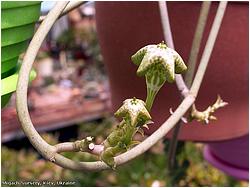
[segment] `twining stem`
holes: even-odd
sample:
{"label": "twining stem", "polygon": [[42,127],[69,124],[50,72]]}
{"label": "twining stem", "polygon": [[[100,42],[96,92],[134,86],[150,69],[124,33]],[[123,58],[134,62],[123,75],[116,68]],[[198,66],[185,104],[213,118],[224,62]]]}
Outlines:
{"label": "twining stem", "polygon": [[[159,1],[160,17],[162,25],[163,33],[165,41],[168,45],[170,48],[174,49],[174,45],[172,35],[169,18],[168,14],[167,3],[164,1]],[[176,74],[175,77],[176,77],[175,81],[178,89],[183,97],[185,97],[188,95],[189,91],[189,90],[186,85],[181,74]]]}
{"label": "twining stem", "polygon": [[159,3],[160,16],[162,25],[163,26],[162,30],[163,29],[164,38],[166,42],[170,48],[174,49],[174,44],[173,42],[171,29],[170,24],[168,13],[167,4],[165,1],[161,1],[157,2]]}
{"label": "twining stem", "polygon": [[176,125],[173,129],[173,132],[172,139],[170,139],[170,143],[168,153],[168,169],[170,173],[174,168],[176,159],[176,151],[178,142],[178,138],[179,132],[181,128],[182,122],[180,121],[178,121]]}
{"label": "twining stem", "polygon": [[[16,99],[17,110],[19,119],[24,132],[29,139],[32,144],[45,158],[50,160],[62,167],[74,170],[97,171],[110,168],[104,163],[100,161],[92,162],[80,162],[74,161],[63,156],[56,152],[57,148],[54,146],[48,144],[38,133],[35,129],[33,124],[30,118],[27,106],[27,98],[28,80],[28,76],[30,72],[36,56],[39,49],[41,45],[49,30],[60,14],[67,4],[69,2],[58,2],[54,9],[47,15],[45,19],[39,27],[33,38],[30,43],[28,50],[26,52],[21,69],[19,73],[19,77],[17,86]],[[133,159],[146,151],[150,148],[166,135],[176,124],[180,118],[184,115],[194,102],[200,87],[206,68],[208,62],[207,55],[200,64],[189,94],[189,91],[185,97],[185,98],[172,115],[151,135],[140,144],[128,151],[114,158],[117,166],[125,163]],[[211,42],[209,38],[207,45],[211,48]],[[68,150],[68,144],[66,148],[65,145],[60,145],[60,149],[63,147]],[[223,11],[222,15],[223,15],[226,3],[222,3],[225,4],[221,8]]]}
{"label": "twining stem", "polygon": [[[211,3],[212,2],[206,1],[202,3],[202,5],[195,33],[193,40],[188,63],[188,69],[185,76],[185,82],[188,88],[190,88],[191,84],[192,84],[194,72],[196,65],[198,55],[202,38],[206,23]],[[178,142],[178,137],[182,124],[180,120],[174,128],[172,138],[170,141],[170,145],[168,155],[168,167],[170,171],[174,168],[176,155],[176,150]]]}
{"label": "twining stem", "polygon": [[87,147],[85,151],[81,151],[81,149],[75,145],[77,141],[74,142],[68,142],[60,143],[54,146],[56,148],[56,152],[58,153],[67,152],[87,152],[92,154],[97,155],[99,156],[103,150],[104,146],[102,145],[93,145],[93,142],[92,144],[93,148],[90,148],[91,145]]}
{"label": "twining stem", "polygon": [[197,94],[201,85],[201,82],[200,82],[203,78],[205,74],[206,69],[215,43],[222,21],[227,5],[228,2],[226,1],[221,1],[219,4],[216,14],[211,30],[209,34],[208,40],[207,40],[205,48],[201,58],[200,65],[202,65],[200,69],[197,70],[196,74],[191,87],[190,92],[197,91]]}
{"label": "twining stem", "polygon": [[198,92],[201,84],[200,80],[201,81],[203,79],[212,51],[218,34],[223,18],[227,5],[227,1],[223,1],[219,3],[219,5],[216,14],[211,30],[209,34],[208,41],[207,39],[206,45],[201,58],[200,65],[201,68],[197,70],[193,83],[191,87],[190,92],[197,91],[196,96]]}
{"label": "twining stem", "polygon": [[55,148],[47,143],[38,133],[35,129],[30,118],[27,105],[27,90],[28,86],[29,74],[32,68],[33,63],[40,47],[45,37],[61,13],[69,2],[57,2],[55,6],[48,14],[45,19],[41,24],[31,41],[29,46],[25,54],[23,62],[19,72],[17,87],[16,97],[17,113],[24,132],[28,137],[31,143],[39,152],[41,154],[47,159],[54,162],[55,161],[54,156]]}
{"label": "twining stem", "polygon": [[[58,18],[58,19],[65,15],[76,8],[82,5],[87,3],[87,1],[73,1],[69,3],[65,8]],[[40,23],[44,20],[46,16],[40,16],[39,20],[38,22]]]}
{"label": "twining stem", "polygon": [[206,24],[207,19],[209,11],[211,5],[211,1],[204,1],[202,4],[200,13],[194,36],[188,62],[188,69],[185,75],[185,82],[188,88],[190,88],[192,83],[196,66],[201,43],[202,38]]}

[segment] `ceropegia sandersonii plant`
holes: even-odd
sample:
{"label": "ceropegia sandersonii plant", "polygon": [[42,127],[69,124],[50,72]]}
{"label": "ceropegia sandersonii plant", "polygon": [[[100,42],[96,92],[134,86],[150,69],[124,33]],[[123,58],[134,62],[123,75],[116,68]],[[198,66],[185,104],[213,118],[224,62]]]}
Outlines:
{"label": "ceropegia sandersonii plant", "polygon": [[[154,100],[157,94],[166,81],[172,84],[175,80],[175,74],[180,74],[186,71],[187,67],[179,54],[174,50],[170,48],[163,42],[158,44],[148,45],[138,50],[131,58],[133,63],[138,66],[137,73],[138,76],[145,76],[147,89],[147,95],[146,102],[140,99],[134,98],[125,100],[120,108],[115,112],[115,116],[122,119],[120,123],[114,128],[102,144],[103,148],[100,154],[100,160],[104,162],[113,169],[117,168],[114,157],[130,149],[141,142],[132,139],[137,132],[144,136],[143,127],[149,129],[148,124],[153,123],[150,113]],[[211,120],[216,120],[215,116],[211,115],[218,109],[228,104],[221,99],[219,95],[217,100],[213,105],[208,107],[205,111],[201,112],[196,109],[194,104],[192,107],[189,116],[188,121],[196,120],[207,124]]]}
{"label": "ceropegia sandersonii plant", "polygon": [[104,146],[104,150],[101,155],[101,160],[111,167],[115,169],[116,165],[114,161],[114,157],[118,154],[126,151],[133,146],[140,142],[133,140],[133,136],[138,132],[143,135],[143,131],[142,127],[148,128],[147,124],[152,123],[150,114],[148,113],[151,109],[156,95],[160,89],[164,84],[167,81],[171,83],[175,81],[175,75],[184,72],[187,68],[184,62],[181,57],[177,52],[170,48],[163,42],[162,43],[155,45],[148,45],[142,48],[131,57],[133,63],[139,66],[137,72],[137,76],[145,76],[146,80],[147,90],[147,94],[146,103],[142,100],[134,98],[132,99],[126,99],[123,103],[123,105],[119,108],[115,114],[115,116],[123,119],[111,133],[103,143]]}
{"label": "ceropegia sandersonii plant", "polygon": [[114,157],[118,154],[128,150],[129,149],[133,146],[139,143],[138,141],[133,141],[133,137],[137,131],[143,134],[142,126],[147,126],[146,124],[151,121],[151,117],[147,109],[146,109],[144,101],[134,98],[132,99],[126,99],[123,103],[123,105],[119,108],[115,114],[116,117],[120,117],[123,119],[111,133],[104,142],[103,144],[104,146],[104,150],[101,155],[101,160],[103,161],[111,167],[115,169],[116,165],[114,162]]}

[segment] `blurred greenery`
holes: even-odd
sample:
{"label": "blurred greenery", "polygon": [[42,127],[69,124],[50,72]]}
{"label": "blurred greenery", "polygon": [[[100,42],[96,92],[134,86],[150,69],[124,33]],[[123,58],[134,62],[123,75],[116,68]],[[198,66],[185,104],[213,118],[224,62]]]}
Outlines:
{"label": "blurred greenery", "polygon": [[[179,142],[177,154],[176,169],[171,173],[167,171],[167,159],[166,150],[168,146],[168,140],[158,142],[158,143],[148,151],[134,160],[122,166],[118,167],[116,171],[109,170],[98,172],[81,172],[64,169],[43,159],[32,149],[21,149],[19,151],[2,146],[2,182],[5,181],[73,181],[76,183],[72,186],[160,186],[248,186],[248,182],[238,181],[228,176],[210,165],[203,159],[202,154],[203,145],[190,142]],[[80,139],[89,135],[95,136],[96,142],[99,143],[107,136],[111,127],[115,125],[115,122],[113,118],[106,118],[97,122],[79,123],[79,139]],[[65,152],[64,155],[76,161],[92,161],[98,158],[86,153],[81,153]],[[42,135],[45,140],[52,144],[58,143],[58,134],[47,134]]]}

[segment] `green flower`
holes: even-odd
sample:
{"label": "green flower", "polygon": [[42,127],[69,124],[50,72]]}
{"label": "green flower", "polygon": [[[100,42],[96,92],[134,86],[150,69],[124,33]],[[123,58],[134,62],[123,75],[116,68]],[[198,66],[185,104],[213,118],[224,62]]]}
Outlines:
{"label": "green flower", "polygon": [[164,74],[165,72],[166,77],[169,82],[173,82],[175,77],[174,74],[179,74],[187,70],[187,68],[184,62],[179,54],[174,50],[168,47],[167,46],[164,42],[163,42],[156,45],[148,45],[142,48],[131,57],[132,60],[135,65],[139,66],[139,67],[137,71],[138,76],[142,76],[146,75],[147,72],[152,69],[159,69],[159,71],[163,70]]}
{"label": "green flower", "polygon": [[119,108],[115,114],[115,116],[124,118],[124,120],[132,126],[135,126],[139,124],[143,124],[152,119],[151,118],[151,117],[147,109],[146,109],[144,101],[137,99],[135,97],[132,99],[126,99],[123,103],[123,105]]}
{"label": "green flower", "polygon": [[123,103],[123,105],[119,108],[115,114],[115,116],[123,118],[123,121],[120,122],[118,126],[114,129],[103,143],[104,147],[104,151],[101,154],[101,160],[104,162],[113,169],[117,168],[116,167],[116,164],[114,160],[114,158],[117,154],[122,153],[133,147],[135,145],[139,143],[139,141],[134,141],[133,138],[136,132],[143,134],[143,132],[142,127],[146,127],[148,126],[144,124],[146,123],[150,123],[151,117],[145,106],[145,104],[143,100],[137,99],[135,97],[132,99],[126,99]]}
{"label": "green flower", "polygon": [[175,78],[175,74],[179,74],[186,71],[187,67],[179,54],[175,50],[168,48],[166,44],[163,42],[156,45],[148,45],[142,48],[131,57],[133,63],[139,66],[137,72],[137,76],[146,76],[147,89],[147,93],[146,108],[150,111],[155,97],[157,93],[166,81],[170,83],[174,82]]}

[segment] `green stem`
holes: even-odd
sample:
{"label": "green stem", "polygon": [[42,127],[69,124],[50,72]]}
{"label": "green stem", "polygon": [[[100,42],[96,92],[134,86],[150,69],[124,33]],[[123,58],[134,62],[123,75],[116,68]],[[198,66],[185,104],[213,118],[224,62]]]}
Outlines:
{"label": "green stem", "polygon": [[166,80],[165,80],[158,76],[155,77],[157,78],[151,77],[151,78],[146,76],[147,93],[146,103],[146,107],[149,112],[151,111],[152,106],[154,102],[154,100],[158,92],[164,84]]}
{"label": "green stem", "polygon": [[159,90],[158,91],[152,90],[152,89],[148,87],[147,90],[146,106],[146,107],[149,112],[150,112],[154,101],[155,97]]}
{"label": "green stem", "polygon": [[148,74],[146,76],[147,95],[146,102],[146,107],[149,112],[150,112],[155,98],[158,92],[164,84],[166,80],[166,76],[160,72],[156,71],[151,71],[153,72],[148,72]]}

